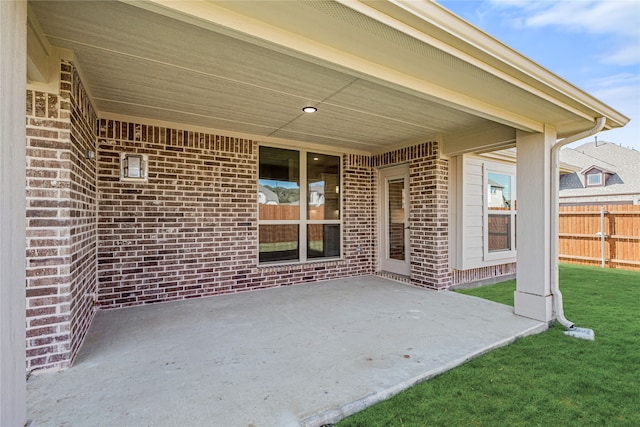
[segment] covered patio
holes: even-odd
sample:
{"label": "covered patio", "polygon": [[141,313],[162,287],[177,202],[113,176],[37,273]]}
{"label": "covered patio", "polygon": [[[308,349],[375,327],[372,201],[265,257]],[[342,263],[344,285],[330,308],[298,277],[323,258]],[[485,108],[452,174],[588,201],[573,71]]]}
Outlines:
{"label": "covered patio", "polygon": [[318,426],[333,422],[492,349],[508,344],[516,338],[545,330],[547,324],[515,315],[511,307],[447,291],[432,291],[374,276],[332,280],[302,286],[290,286],[248,293],[98,312],[73,368],[53,374],[33,376],[28,384],[28,416],[33,426],[87,425],[96,426],[196,426]]}
{"label": "covered patio", "polygon": [[[29,385],[29,416],[36,425],[203,424],[276,425],[324,423],[523,334],[541,330],[558,317],[561,300],[551,285],[556,282],[553,218],[556,143],[589,133],[625,126],[628,118],[431,1],[321,1],[317,2],[119,1],[96,2],[21,0],[1,3],[0,187],[0,351],[0,425],[23,425],[26,418],[25,374],[70,369],[50,375],[33,375]],[[509,178],[518,202],[502,219],[509,227],[510,247],[483,250],[489,215],[483,196],[491,169],[466,174],[464,156],[517,147],[517,171]],[[513,309],[441,291],[455,284],[512,273],[517,261],[517,284]],[[267,215],[278,189],[277,210],[288,215]],[[466,203],[482,214],[472,218],[459,208]],[[383,276],[420,286],[422,290],[384,280]]]}

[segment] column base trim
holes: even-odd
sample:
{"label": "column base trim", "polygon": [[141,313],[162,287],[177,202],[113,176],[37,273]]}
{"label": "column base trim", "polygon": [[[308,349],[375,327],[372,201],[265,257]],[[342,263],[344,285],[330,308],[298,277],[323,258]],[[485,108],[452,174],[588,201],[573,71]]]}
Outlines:
{"label": "column base trim", "polygon": [[545,296],[526,293],[516,290],[514,293],[514,313],[517,315],[545,322],[549,322],[554,319],[553,312],[553,299],[552,295]]}

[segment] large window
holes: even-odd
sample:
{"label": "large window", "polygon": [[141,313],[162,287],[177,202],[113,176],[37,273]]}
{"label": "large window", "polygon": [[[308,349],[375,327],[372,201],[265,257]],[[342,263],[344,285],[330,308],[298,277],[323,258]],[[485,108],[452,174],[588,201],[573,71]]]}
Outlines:
{"label": "large window", "polygon": [[340,157],[311,152],[268,147],[259,147],[259,174],[258,191],[259,213],[259,263],[280,262],[301,262],[325,258],[340,258],[341,251]]}
{"label": "large window", "polygon": [[516,211],[515,178],[513,174],[498,170],[485,169],[485,195],[484,236],[485,260],[497,259],[515,256],[516,242]]}

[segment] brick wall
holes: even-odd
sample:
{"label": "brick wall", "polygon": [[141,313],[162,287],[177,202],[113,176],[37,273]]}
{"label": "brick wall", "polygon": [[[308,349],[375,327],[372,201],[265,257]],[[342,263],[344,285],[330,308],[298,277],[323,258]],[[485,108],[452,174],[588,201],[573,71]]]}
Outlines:
{"label": "brick wall", "polygon": [[413,205],[410,218],[411,228],[411,257],[412,283],[435,289],[447,289],[451,284],[451,273],[449,268],[448,243],[448,161],[437,158],[437,145],[433,144],[429,155],[412,161],[410,168],[410,199]]}
{"label": "brick wall", "polygon": [[343,169],[343,189],[344,257],[349,260],[354,269],[362,274],[372,274],[375,270],[375,260],[377,241],[377,236],[371,231],[376,229],[376,200],[377,189],[374,185],[374,175],[369,156],[351,154],[344,156]]}
{"label": "brick wall", "polygon": [[[345,260],[298,265],[257,267],[257,142],[202,133],[108,120],[100,120],[98,145],[99,236],[98,259],[99,302],[102,307],[119,307],[309,282],[338,277],[366,274],[372,272],[371,253],[371,169],[366,158],[347,156],[343,159],[344,177],[343,186]],[[144,182],[120,181],[120,156],[121,152],[147,154],[149,161],[148,181]]]}
{"label": "brick wall", "polygon": [[[73,67],[63,63],[61,94],[53,95],[29,91],[27,116],[29,235],[28,250],[28,356],[30,368],[70,365],[95,312],[91,295],[95,290],[101,308],[114,308],[318,281],[377,272],[377,167],[409,161],[410,166],[412,283],[439,289],[449,286],[451,278],[447,263],[447,162],[437,159],[437,143],[431,142],[374,156],[343,155],[343,259],[305,264],[257,266],[257,141],[141,124],[101,119],[93,130],[95,115]],[[136,182],[120,180],[120,154],[124,152],[148,155],[148,180]],[[96,149],[96,160],[86,159],[86,152]]]}
{"label": "brick wall", "polygon": [[509,279],[515,275],[516,271],[516,263],[510,263],[464,270],[453,270],[452,275],[452,285],[474,284],[475,283],[496,282]]}
{"label": "brick wall", "polygon": [[61,85],[61,97],[64,103],[69,102],[71,109],[71,143],[70,158],[71,162],[70,179],[70,209],[71,281],[71,360],[73,361],[86,334],[95,313],[94,298],[97,288],[97,220],[96,165],[95,159],[88,154],[96,152],[96,128],[97,118],[77,72],[68,64],[64,64]]}
{"label": "brick wall", "polygon": [[68,366],[72,361],[93,317],[93,310],[90,299],[84,298],[85,293],[96,285],[95,244],[96,233],[95,166],[84,158],[84,152],[95,145],[95,114],[91,108],[78,77],[71,64],[64,62],[61,66],[61,85],[59,95],[28,90],[26,118],[27,172],[26,194],[27,204],[27,281],[26,286],[27,308],[27,370],[57,366]]}

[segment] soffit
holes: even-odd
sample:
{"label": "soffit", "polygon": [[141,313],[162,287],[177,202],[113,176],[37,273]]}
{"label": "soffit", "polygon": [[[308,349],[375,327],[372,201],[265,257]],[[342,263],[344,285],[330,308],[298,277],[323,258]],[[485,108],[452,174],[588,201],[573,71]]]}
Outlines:
{"label": "soffit", "polygon": [[[540,131],[539,124],[544,123],[554,126],[562,137],[592,127],[594,118],[604,116],[608,118],[605,128],[623,126],[629,119],[505,45],[494,39],[433,2],[409,0],[381,1],[338,0],[297,2],[294,9],[287,2],[235,1],[208,1],[207,3],[225,8],[310,40],[319,40],[335,49],[373,64],[390,66],[407,79],[388,79],[387,83],[392,82],[409,87],[424,96],[430,95],[444,103],[451,102],[454,107],[508,126],[530,131]],[[414,81],[429,82],[428,88],[420,85]],[[156,3],[167,3],[162,0],[155,0]]]}
{"label": "soffit", "polygon": [[[31,2],[31,7],[51,44],[74,52],[98,112],[137,116],[250,134],[262,137],[291,139],[367,151],[375,151],[388,146],[420,141],[485,121],[473,115],[328,67],[214,31],[118,2]],[[304,105],[316,105],[320,110],[311,116],[301,112]]]}
{"label": "soffit", "polygon": [[[509,82],[518,87],[524,88],[532,94],[558,105],[583,117],[607,117],[606,128],[623,126],[630,120],[615,110],[516,51],[434,2],[409,0],[378,1],[362,0],[358,3],[363,3],[403,23],[408,27],[430,35],[439,41],[439,46],[447,46],[446,51],[457,50],[454,56],[458,57]],[[348,4],[353,4],[346,0],[341,0]]]}
{"label": "soffit", "polygon": [[[135,6],[119,2],[29,2],[50,44],[73,51],[99,114],[119,114],[187,124],[253,135],[259,139],[283,139],[301,141],[370,152],[421,141],[479,126],[490,121],[527,130],[535,130],[543,123],[553,124],[562,132],[582,131],[590,117],[576,119],[576,114],[539,98],[482,69],[335,2],[135,2]],[[190,4],[214,17],[225,10],[236,15],[243,31],[187,13]],[[293,47],[249,34],[252,18],[257,28],[270,30],[279,37],[285,32],[287,41],[298,40],[300,46]],[[321,46],[324,52],[335,53],[334,62],[304,46]],[[314,104],[320,110],[312,115],[302,114],[301,107]],[[351,64],[368,64],[360,69]]]}

